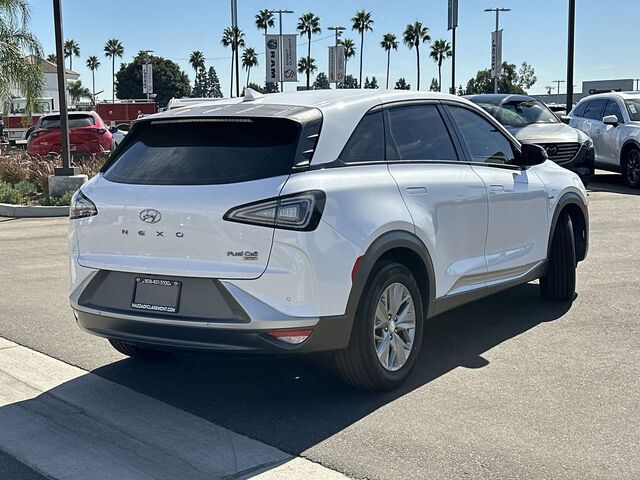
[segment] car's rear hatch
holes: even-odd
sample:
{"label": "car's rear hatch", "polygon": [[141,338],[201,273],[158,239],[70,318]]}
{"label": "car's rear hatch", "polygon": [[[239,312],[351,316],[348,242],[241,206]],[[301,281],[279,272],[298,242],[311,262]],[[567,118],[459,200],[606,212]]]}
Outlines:
{"label": "car's rear hatch", "polygon": [[223,107],[224,115],[190,118],[178,115],[145,120],[136,124],[97,179],[83,188],[83,193],[96,204],[98,215],[79,221],[77,232],[79,261],[84,266],[101,269],[142,273],[220,278],[253,279],[261,275],[266,268],[272,245],[273,227],[232,222],[224,219],[224,214],[235,207],[279,196],[290,172],[307,167],[322,120],[317,110],[297,107],[262,107],[248,113],[246,104]]}

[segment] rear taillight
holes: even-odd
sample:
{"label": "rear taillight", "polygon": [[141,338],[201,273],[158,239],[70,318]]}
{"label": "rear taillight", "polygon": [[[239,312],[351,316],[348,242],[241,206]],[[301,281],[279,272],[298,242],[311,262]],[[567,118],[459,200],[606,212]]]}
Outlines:
{"label": "rear taillight", "polygon": [[289,230],[312,231],[318,226],[325,204],[325,193],[318,190],[313,190],[238,206],[228,211],[223,218],[228,221],[256,225],[260,225]]}
{"label": "rear taillight", "polygon": [[69,215],[71,220],[76,219],[84,218],[92,216],[97,215],[98,212],[95,204],[86,196],[78,189],[71,199],[70,211]]}

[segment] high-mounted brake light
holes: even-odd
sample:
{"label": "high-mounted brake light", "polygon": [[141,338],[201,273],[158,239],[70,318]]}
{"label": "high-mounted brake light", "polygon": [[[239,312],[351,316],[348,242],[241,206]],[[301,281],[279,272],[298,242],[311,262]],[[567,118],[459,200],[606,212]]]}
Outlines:
{"label": "high-mounted brake light", "polygon": [[321,218],[326,198],[324,192],[317,190],[313,190],[294,194],[239,206],[228,211],[223,218],[228,221],[257,225],[267,226],[275,228],[294,230],[309,231],[315,230]]}
{"label": "high-mounted brake light", "polygon": [[70,209],[69,214],[71,220],[76,219],[84,218],[92,216],[97,215],[98,212],[95,204],[86,196],[78,189],[75,194],[72,196]]}

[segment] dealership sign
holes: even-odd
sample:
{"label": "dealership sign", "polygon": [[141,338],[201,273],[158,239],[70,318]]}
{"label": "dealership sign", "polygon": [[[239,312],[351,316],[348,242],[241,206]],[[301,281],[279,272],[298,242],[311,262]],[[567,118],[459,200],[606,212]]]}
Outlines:
{"label": "dealership sign", "polygon": [[153,69],[151,64],[142,64],[142,89],[143,87],[142,94],[153,94]]}
{"label": "dealership sign", "polygon": [[448,0],[448,30],[456,29],[458,25],[458,0]]}
{"label": "dealership sign", "polygon": [[492,43],[491,52],[491,74],[492,78],[496,78],[502,76],[502,30],[498,30],[491,33],[491,39]]}
{"label": "dealership sign", "polygon": [[266,65],[266,82],[297,82],[297,60],[296,62],[297,52],[296,47],[297,35],[293,34],[285,35],[265,35]]}
{"label": "dealership sign", "polygon": [[345,78],[345,49],[343,45],[337,46],[329,46],[329,74],[328,81],[331,83],[343,83]]}

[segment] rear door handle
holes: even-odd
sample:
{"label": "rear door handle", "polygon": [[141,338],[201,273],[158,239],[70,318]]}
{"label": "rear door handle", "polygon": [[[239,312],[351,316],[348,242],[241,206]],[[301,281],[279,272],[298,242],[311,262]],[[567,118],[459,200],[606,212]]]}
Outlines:
{"label": "rear door handle", "polygon": [[420,187],[416,186],[414,187],[406,187],[406,190],[409,195],[422,195],[427,193],[427,188],[425,187]]}
{"label": "rear door handle", "polygon": [[493,184],[489,186],[489,190],[496,192],[503,191],[504,191],[504,185]]}

